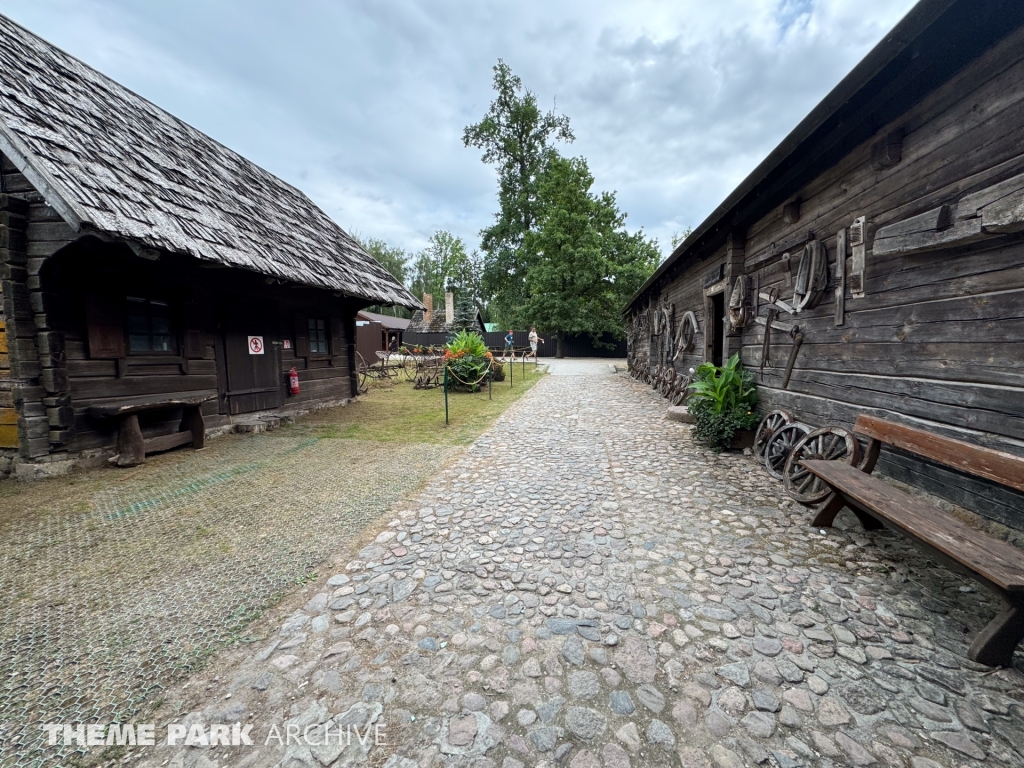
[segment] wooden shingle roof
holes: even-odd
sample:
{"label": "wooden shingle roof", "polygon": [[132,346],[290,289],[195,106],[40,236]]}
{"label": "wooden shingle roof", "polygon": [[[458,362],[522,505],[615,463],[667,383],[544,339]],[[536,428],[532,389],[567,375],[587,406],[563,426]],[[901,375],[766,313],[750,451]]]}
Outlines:
{"label": "wooden shingle roof", "polygon": [[104,232],[151,248],[167,250],[285,280],[336,291],[381,303],[420,308],[420,302],[302,192],[71,56],[0,15],[0,152],[4,152],[74,229]]}

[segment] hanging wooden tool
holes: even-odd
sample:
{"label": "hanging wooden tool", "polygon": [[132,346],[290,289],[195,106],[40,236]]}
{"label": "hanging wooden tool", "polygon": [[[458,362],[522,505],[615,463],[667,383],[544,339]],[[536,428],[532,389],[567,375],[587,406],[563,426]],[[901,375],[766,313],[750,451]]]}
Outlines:
{"label": "hanging wooden tool", "polygon": [[782,385],[782,389],[787,389],[797,357],[800,348],[803,342],[803,335],[798,326],[795,325],[791,333],[792,340],[792,344],[784,375]]}
{"label": "hanging wooden tool", "polygon": [[773,305],[789,314],[794,314],[794,308],[784,301],[782,301],[779,297],[778,289],[772,288],[766,292],[762,291],[759,296],[770,305]]}
{"label": "hanging wooden tool", "polygon": [[764,322],[765,327],[759,369],[759,375],[763,382],[765,368],[775,368],[770,358],[771,336],[772,327],[779,310],[772,305],[768,311],[767,317],[762,320],[762,318],[757,318],[758,323]]}
{"label": "hanging wooden tool", "polygon": [[747,299],[747,277],[741,274],[734,282],[733,289],[730,295],[728,307],[728,317],[730,325],[734,330],[744,327],[747,323],[750,315],[750,311]]}
{"label": "hanging wooden tool", "polygon": [[820,241],[814,240],[807,243],[801,256],[794,287],[793,307],[796,312],[814,308],[820,304],[828,284],[828,272],[827,255],[825,249]]}

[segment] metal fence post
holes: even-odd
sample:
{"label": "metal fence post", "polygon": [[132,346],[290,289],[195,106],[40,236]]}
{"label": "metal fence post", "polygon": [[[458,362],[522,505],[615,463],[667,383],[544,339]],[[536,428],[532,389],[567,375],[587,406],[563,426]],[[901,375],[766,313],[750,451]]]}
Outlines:
{"label": "metal fence post", "polygon": [[445,411],[446,425],[450,424],[449,423],[449,414],[448,391],[448,370],[446,364],[444,370],[444,389]]}

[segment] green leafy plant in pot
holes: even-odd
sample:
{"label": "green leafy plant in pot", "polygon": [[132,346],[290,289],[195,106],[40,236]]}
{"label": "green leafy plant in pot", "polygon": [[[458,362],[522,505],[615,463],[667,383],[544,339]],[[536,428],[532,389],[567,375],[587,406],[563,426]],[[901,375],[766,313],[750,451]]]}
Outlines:
{"label": "green leafy plant in pot", "polygon": [[755,410],[758,397],[753,374],[744,370],[738,356],[734,354],[722,367],[707,362],[697,368],[693,382],[688,386],[692,393],[686,405],[694,420],[694,435],[717,452],[729,449],[738,433],[755,429],[761,419]]}
{"label": "green leafy plant in pot", "polygon": [[492,357],[482,337],[477,333],[464,330],[454,335],[445,347],[444,356],[444,364],[448,371],[448,382],[449,390],[477,392],[486,382],[486,376],[491,366]]}

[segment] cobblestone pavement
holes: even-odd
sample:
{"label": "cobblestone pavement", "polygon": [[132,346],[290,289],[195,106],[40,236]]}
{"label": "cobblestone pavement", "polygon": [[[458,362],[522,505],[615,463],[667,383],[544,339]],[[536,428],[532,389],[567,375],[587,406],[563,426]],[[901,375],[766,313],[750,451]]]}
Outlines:
{"label": "cobblestone pavement", "polygon": [[[630,766],[899,766],[910,768],[1024,765],[1024,677],[1018,669],[990,671],[965,659],[966,644],[996,610],[991,598],[890,533],[861,531],[851,517],[829,532],[808,528],[808,513],[786,501],[780,486],[747,457],[707,453],[691,441],[687,427],[663,419],[664,402],[647,388],[617,376],[552,375],[543,380],[410,504],[400,505],[375,541],[339,570],[248,659],[217,679],[196,680],[202,703],[169,719],[198,736],[214,723],[250,723],[253,746],[157,746],[131,758],[145,768],[381,766],[626,768]],[[382,746],[360,738],[371,725]]]}
{"label": "cobblestone pavement", "polygon": [[5,484],[0,500],[0,767],[62,765],[57,748],[43,751],[43,723],[100,723],[137,721],[160,691],[185,677],[234,640],[245,637],[249,622],[302,581],[368,523],[413,491],[458,449],[439,445],[386,443],[298,437],[288,428],[266,435],[220,437],[201,452],[182,451],[154,457],[135,470],[105,469],[26,486]]}

